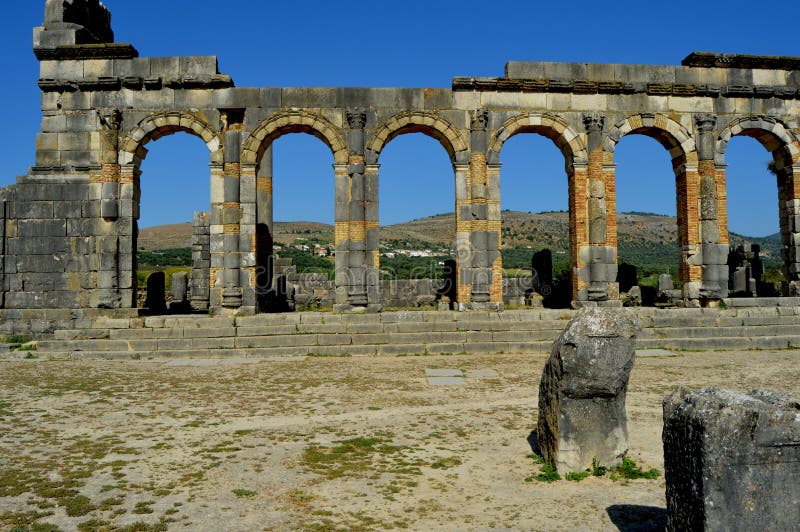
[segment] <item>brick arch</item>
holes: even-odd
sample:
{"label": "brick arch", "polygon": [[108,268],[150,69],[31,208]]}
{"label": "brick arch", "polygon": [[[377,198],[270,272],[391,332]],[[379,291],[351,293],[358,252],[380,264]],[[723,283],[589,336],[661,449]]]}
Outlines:
{"label": "brick arch", "polygon": [[696,144],[691,132],[679,123],[663,114],[638,114],[627,117],[614,125],[608,132],[603,141],[603,148],[605,152],[613,153],[618,142],[626,135],[633,133],[646,135],[656,140],[669,151],[673,162],[673,166],[677,167],[688,162],[697,163]]}
{"label": "brick arch", "polygon": [[346,143],[338,128],[324,117],[308,111],[296,110],[283,110],[275,113],[260,123],[249,135],[242,148],[241,160],[242,164],[258,164],[267,148],[278,137],[291,133],[308,133],[322,140],[332,151],[335,164],[346,164],[348,160],[348,152]]}
{"label": "brick arch", "polygon": [[223,146],[219,134],[206,122],[200,118],[190,113],[180,112],[165,112],[151,115],[140,121],[126,136],[120,144],[120,164],[125,165],[132,164],[137,167],[147,154],[146,144],[153,140],[182,131],[199,137],[205,142],[211,154],[212,163],[223,163]]}
{"label": "brick arch", "polygon": [[754,138],[768,151],[774,154],[776,160],[786,165],[790,165],[800,157],[800,142],[795,134],[782,123],[773,117],[765,116],[747,116],[733,119],[719,133],[715,147],[715,163],[724,164],[725,155],[729,141],[733,136],[742,135]]}
{"label": "brick arch", "polygon": [[439,141],[448,153],[452,162],[456,162],[461,158],[458,154],[467,154],[468,146],[459,130],[447,120],[433,113],[413,111],[409,111],[392,116],[375,129],[374,133],[367,143],[368,163],[372,164],[377,163],[380,153],[389,141],[402,134],[409,133],[423,133]]}
{"label": "brick arch", "polygon": [[570,127],[564,118],[552,113],[527,113],[513,117],[505,122],[494,134],[489,144],[488,163],[498,163],[501,149],[506,141],[516,134],[530,132],[540,134],[552,140],[564,155],[567,167],[577,163],[588,163],[588,152],[584,138]]}

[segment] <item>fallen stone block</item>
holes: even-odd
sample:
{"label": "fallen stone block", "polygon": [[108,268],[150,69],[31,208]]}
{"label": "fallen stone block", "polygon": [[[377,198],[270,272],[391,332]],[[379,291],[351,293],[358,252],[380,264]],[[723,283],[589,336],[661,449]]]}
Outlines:
{"label": "fallen stone block", "polygon": [[638,321],[626,311],[603,308],[585,308],[580,310],[553,345],[552,353],[543,370],[539,391],[538,441],[546,462],[561,472],[583,471],[591,467],[594,459],[607,466],[617,465],[628,451],[628,439],[625,400],[629,376],[634,362],[635,337],[640,327]]}
{"label": "fallen stone block", "polygon": [[757,530],[797,530],[800,523],[800,405],[800,397],[784,392],[761,390],[742,393],[712,387],[694,391],[681,388],[663,400],[664,422],[663,434],[667,508],[667,531],[700,530],[750,531]]}

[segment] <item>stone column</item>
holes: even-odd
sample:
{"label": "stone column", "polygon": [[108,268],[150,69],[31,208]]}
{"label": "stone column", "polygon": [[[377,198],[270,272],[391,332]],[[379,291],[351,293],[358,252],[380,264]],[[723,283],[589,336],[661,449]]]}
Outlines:
{"label": "stone column", "polygon": [[495,305],[500,305],[504,302],[503,285],[503,270],[501,250],[502,246],[502,227],[501,194],[500,186],[501,166],[500,162],[487,165],[487,182],[486,189],[487,211],[488,251],[492,274],[492,281],[490,287],[490,301]]}
{"label": "stone column", "polygon": [[[607,178],[613,179],[613,174],[609,175],[609,169],[605,164],[602,146],[605,117],[600,112],[584,113],[583,120],[587,136],[588,157],[587,196],[588,205],[587,216],[589,243],[590,247],[587,259],[589,271],[589,284],[586,290],[586,300],[596,302],[605,302],[611,299],[618,300],[618,288],[616,284],[617,264],[617,255],[616,242],[609,239],[608,225],[610,221],[616,233],[616,215],[609,216],[609,208],[608,204],[609,194]],[[612,202],[615,203],[615,198],[611,195]]]}
{"label": "stone column", "polygon": [[242,308],[243,300],[242,280],[240,276],[242,263],[240,253],[240,246],[242,211],[241,205],[240,158],[240,143],[241,133],[235,124],[226,123],[223,119],[225,129],[224,138],[225,142],[224,159],[221,178],[222,182],[223,201],[220,209],[222,230],[222,245],[219,251],[222,255],[222,290],[221,307],[229,312]]}
{"label": "stone column", "polygon": [[489,306],[493,281],[493,265],[499,245],[496,233],[490,241],[489,235],[487,189],[488,180],[487,149],[488,138],[486,129],[488,122],[488,111],[480,109],[473,112],[470,127],[470,141],[471,147],[469,163],[469,173],[471,177],[470,242],[472,251],[470,264],[461,264],[462,270],[470,269],[471,298],[471,308],[484,308]]}
{"label": "stone column", "polygon": [[242,175],[255,175],[255,225],[255,287],[257,307],[260,311],[267,310],[267,293],[273,286],[273,277],[275,256],[274,252],[273,199],[273,172],[272,145],[265,149],[256,171],[252,168],[242,168]]}
{"label": "stone column", "polygon": [[[99,191],[100,217],[95,226],[94,248],[97,277],[97,291],[93,303],[97,308],[118,308],[127,305],[129,298],[125,296],[125,305],[120,291],[123,265],[127,290],[133,289],[133,256],[136,252],[133,235],[135,222],[132,201],[133,175],[125,185],[128,200],[122,213],[120,208],[121,178],[121,167],[119,163],[119,137],[123,113],[115,109],[98,111],[100,126],[100,141],[98,161],[100,165],[99,174],[92,173],[90,180],[94,196]],[[120,264],[121,233],[126,235],[126,264]],[[135,294],[130,294],[131,305],[135,307]],[[130,227],[129,231],[122,230],[126,227]]]}
{"label": "stone column", "polygon": [[[342,243],[343,234],[337,235],[337,259],[340,244],[347,249],[346,260],[337,260],[336,283],[337,289],[337,311],[364,311],[368,305],[368,271],[373,263],[372,258],[367,259],[367,230],[378,230],[376,223],[367,224],[367,196],[365,156],[365,140],[364,129],[366,122],[366,113],[361,110],[347,111],[349,158],[347,168],[347,201],[342,213],[346,215],[346,244]],[[337,197],[341,198],[339,187],[341,180],[337,175]],[[341,228],[340,219],[337,215],[337,229]],[[374,232],[373,239],[378,235]],[[340,167],[334,170],[341,171]]]}
{"label": "stone column", "polygon": [[785,295],[795,297],[800,296],[800,155],[798,155],[792,163],[785,166],[775,165],[775,171],[778,183],[779,193],[779,211],[782,241],[781,255],[784,262],[783,273],[786,280]]}
{"label": "stone column", "polygon": [[471,240],[472,224],[471,188],[472,182],[469,165],[456,162],[454,168],[456,192],[455,207],[455,223],[456,229],[455,240],[453,244],[456,256],[455,261],[455,277],[456,281],[455,296],[456,308],[463,311],[470,302],[472,290],[472,268],[467,266],[472,264],[473,252]]}
{"label": "stone column", "polygon": [[201,311],[207,311],[209,307],[209,273],[210,269],[209,228],[209,220],[206,212],[195,212],[192,225],[192,266],[190,288],[190,302],[192,310]]}
{"label": "stone column", "polygon": [[718,168],[715,162],[715,137],[716,115],[703,113],[694,115],[696,129],[699,183],[699,225],[701,268],[701,282],[699,296],[704,304],[716,305],[716,301],[728,295],[728,272],[727,260],[729,248],[728,244],[727,223],[723,224],[720,214],[725,210],[725,168]]}
{"label": "stone column", "polygon": [[365,215],[366,237],[366,255],[365,259],[366,269],[366,282],[368,302],[368,311],[379,311],[382,306],[382,297],[380,283],[380,252],[379,203],[379,164],[366,164],[364,178],[365,186]]}
{"label": "stone column", "polygon": [[678,239],[680,254],[679,275],[682,286],[683,298],[687,305],[696,307],[700,305],[700,290],[702,286],[703,263],[702,250],[700,242],[701,234],[700,209],[700,177],[695,153],[687,154],[687,160],[685,164],[675,167],[677,190],[677,203]]}

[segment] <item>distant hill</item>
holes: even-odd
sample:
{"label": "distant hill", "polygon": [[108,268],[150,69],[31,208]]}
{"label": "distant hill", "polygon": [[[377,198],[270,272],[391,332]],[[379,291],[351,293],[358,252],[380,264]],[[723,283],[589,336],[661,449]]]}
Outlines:
{"label": "distant hill", "polygon": [[[621,259],[649,269],[662,265],[674,269],[678,252],[677,243],[677,223],[674,217],[642,212],[630,212],[618,214],[619,251]],[[538,213],[534,214],[516,211],[503,211],[502,235],[504,248],[515,248],[536,250],[547,247],[553,251],[557,260],[562,257],[566,260],[569,248],[568,213],[564,211]],[[454,222],[452,213],[437,215],[382,227],[382,239],[409,243],[410,248],[426,245],[445,247],[450,245],[454,237]],[[139,234],[139,250],[152,250],[187,247],[191,247],[191,223],[142,228]],[[292,243],[298,238],[321,242],[332,242],[334,237],[333,225],[314,222],[275,222],[276,242],[285,244]],[[749,237],[731,233],[731,242],[733,246],[747,242],[761,245],[763,257],[768,266],[780,262],[780,234],[763,237]]]}

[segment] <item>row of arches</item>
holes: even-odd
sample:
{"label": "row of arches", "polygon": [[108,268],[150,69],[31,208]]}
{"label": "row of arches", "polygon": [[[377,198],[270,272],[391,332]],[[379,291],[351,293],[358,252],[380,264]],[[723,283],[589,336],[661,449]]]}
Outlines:
{"label": "row of arches", "polygon": [[[685,127],[664,115],[633,115],[610,127],[602,139],[603,164],[613,169],[613,156],[617,143],[628,134],[643,134],[653,138],[669,151],[678,184],[678,202],[686,201],[691,185],[686,178],[686,169],[698,165],[696,140]],[[335,166],[341,167],[352,161],[343,132],[325,118],[306,111],[291,111],[277,114],[263,122],[249,134],[242,145],[240,161],[242,165],[258,165],[275,140],[290,133],[307,133],[319,138],[331,150]],[[511,118],[495,131],[487,145],[487,164],[499,167],[501,150],[505,142],[513,136],[524,133],[535,133],[551,139],[564,157],[568,175],[578,166],[589,164],[590,144],[586,134],[578,134],[560,115],[529,113]],[[372,136],[366,142],[365,163],[377,167],[381,152],[392,139],[407,133],[422,133],[437,140],[445,149],[457,172],[458,165],[468,164],[470,151],[462,133],[441,117],[423,113],[401,113],[373,130]],[[212,163],[224,160],[222,136],[214,135],[210,127],[200,119],[170,114],[145,119],[121,144],[120,163],[137,166],[146,154],[145,143],[171,133],[182,131],[202,137],[211,152]],[[779,122],[750,117],[731,120],[715,139],[715,164],[722,165],[727,144],[734,135],[745,135],[755,138],[769,151],[773,152],[776,165],[782,169],[785,178],[792,169],[792,162],[797,159],[797,144],[792,133]],[[689,224],[679,218],[679,228],[686,232],[680,239],[682,245],[689,242]],[[569,197],[575,196],[571,179]],[[688,263],[689,257],[682,257],[681,264]],[[611,211],[608,215],[612,219],[616,213]],[[614,211],[613,201],[608,207]]]}
{"label": "row of arches", "polygon": [[[335,164],[348,164],[347,143],[339,128],[323,116],[307,111],[279,111],[258,125],[249,135],[241,150],[241,164],[257,164],[273,141],[283,135],[298,132],[308,133],[322,140],[331,150]],[[223,162],[223,138],[212,126],[196,115],[176,112],[159,114],[147,117],[126,134],[120,146],[120,164],[139,164],[146,153],[145,145],[152,140],[180,131],[198,136],[205,142],[211,155],[211,162]],[[564,155],[567,165],[589,163],[585,139],[560,116],[552,113],[527,113],[510,118],[495,131],[490,142],[487,158],[489,163],[497,163],[504,143],[514,135],[530,132],[538,133],[552,140]],[[422,132],[440,142],[453,162],[466,162],[465,155],[469,148],[462,132],[443,117],[430,113],[408,111],[393,116],[380,125],[366,143],[369,164],[375,164],[384,146],[394,138],[405,133]],[[627,134],[640,133],[654,138],[667,149],[676,165],[685,163],[696,150],[695,138],[685,126],[663,114],[640,114],[627,117],[610,127],[603,140],[603,150],[612,154],[620,139]],[[726,124],[717,136],[714,151],[716,164],[723,164],[727,145],[733,136],[742,135],[754,137],[771,153],[776,153],[786,165],[797,159],[800,149],[796,135],[781,122],[772,117],[737,117]]]}

